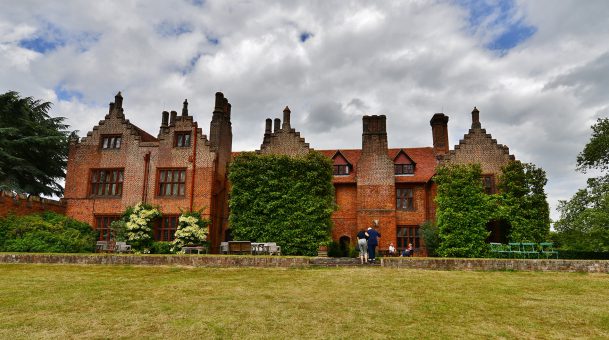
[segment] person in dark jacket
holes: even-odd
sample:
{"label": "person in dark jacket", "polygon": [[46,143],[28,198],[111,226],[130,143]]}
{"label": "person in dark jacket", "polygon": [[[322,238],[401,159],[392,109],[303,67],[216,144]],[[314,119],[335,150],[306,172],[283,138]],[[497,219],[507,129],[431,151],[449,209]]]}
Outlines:
{"label": "person in dark jacket", "polygon": [[[375,256],[376,248],[378,245],[378,240],[381,236],[381,235],[378,231],[371,227],[369,227],[367,231],[368,235],[369,235],[368,240],[368,258],[369,262],[374,263],[375,261]],[[378,228],[378,220],[374,220],[374,226]]]}

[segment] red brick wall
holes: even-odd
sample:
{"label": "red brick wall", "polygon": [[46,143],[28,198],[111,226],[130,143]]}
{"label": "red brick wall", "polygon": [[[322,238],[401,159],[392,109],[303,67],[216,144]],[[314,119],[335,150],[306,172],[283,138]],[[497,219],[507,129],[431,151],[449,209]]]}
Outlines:
{"label": "red brick wall", "polygon": [[12,194],[0,191],[0,218],[11,214],[20,215],[24,215],[36,213],[40,213],[46,211],[52,211],[61,214],[65,214],[66,206],[63,201],[52,200],[33,196],[29,197],[21,196],[13,197]]}

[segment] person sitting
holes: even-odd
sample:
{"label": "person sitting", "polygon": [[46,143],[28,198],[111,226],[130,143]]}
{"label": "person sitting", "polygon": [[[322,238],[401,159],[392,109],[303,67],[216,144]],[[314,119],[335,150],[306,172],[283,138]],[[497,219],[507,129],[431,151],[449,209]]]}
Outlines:
{"label": "person sitting", "polygon": [[414,252],[414,247],[413,249],[412,243],[409,243],[407,248],[402,252],[401,257],[410,257],[412,256]]}
{"label": "person sitting", "polygon": [[391,242],[388,249],[388,256],[396,256],[396,249],[393,243]]}

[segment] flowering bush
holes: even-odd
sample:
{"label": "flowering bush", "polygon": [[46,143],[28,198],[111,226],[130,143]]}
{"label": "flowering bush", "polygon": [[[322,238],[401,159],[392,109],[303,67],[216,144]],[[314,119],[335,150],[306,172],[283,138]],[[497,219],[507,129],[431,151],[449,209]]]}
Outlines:
{"label": "flowering bush", "polygon": [[200,212],[183,212],[178,219],[178,225],[175,234],[175,238],[172,244],[172,251],[175,252],[179,251],[182,247],[190,245],[199,245],[207,240],[209,220],[201,218]]}
{"label": "flowering bush", "polygon": [[148,204],[139,203],[133,207],[129,207],[126,211],[123,216],[126,222],[126,239],[136,251],[142,249],[149,245],[153,239],[153,235],[152,220],[162,216],[158,209]]}

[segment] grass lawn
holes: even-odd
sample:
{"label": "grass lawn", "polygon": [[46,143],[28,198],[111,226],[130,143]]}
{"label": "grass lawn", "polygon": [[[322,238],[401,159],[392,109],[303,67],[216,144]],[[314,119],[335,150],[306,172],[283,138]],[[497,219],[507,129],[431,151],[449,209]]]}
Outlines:
{"label": "grass lawn", "polygon": [[0,338],[143,338],[343,338],[347,339],[370,338],[609,338],[609,275],[597,274],[519,272],[458,272],[401,270],[375,267],[303,269],[209,268],[53,265],[4,265],[0,266]]}

